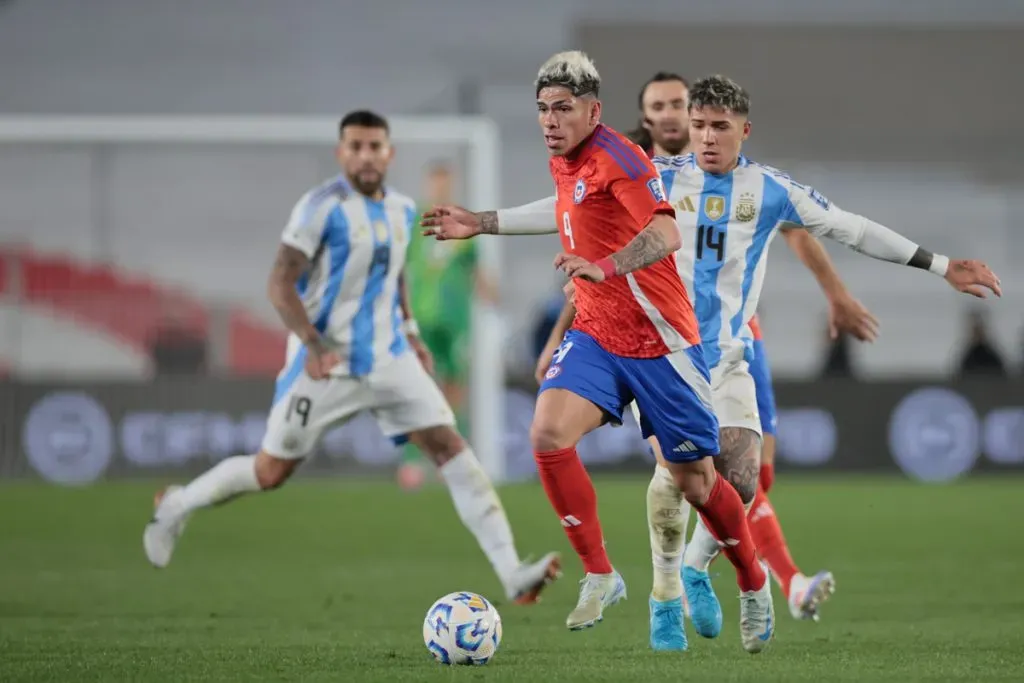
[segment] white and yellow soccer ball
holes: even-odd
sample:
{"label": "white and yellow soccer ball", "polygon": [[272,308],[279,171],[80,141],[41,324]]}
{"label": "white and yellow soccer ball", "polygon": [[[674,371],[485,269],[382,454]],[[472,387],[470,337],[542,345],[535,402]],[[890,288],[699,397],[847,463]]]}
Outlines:
{"label": "white and yellow soccer ball", "polygon": [[470,592],[455,592],[442,597],[431,606],[426,615],[423,626],[424,643],[431,654],[438,662],[447,665],[482,665],[490,661],[499,647],[502,635],[501,616],[491,603],[480,595]]}

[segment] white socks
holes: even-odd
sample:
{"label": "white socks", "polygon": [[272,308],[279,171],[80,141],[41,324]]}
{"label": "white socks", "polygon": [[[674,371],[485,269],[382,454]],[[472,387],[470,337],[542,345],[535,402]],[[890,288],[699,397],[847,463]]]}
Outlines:
{"label": "white socks", "polygon": [[[683,557],[683,565],[706,573],[711,563],[720,552],[721,548],[717,541],[705,526],[702,518],[698,517],[697,523]],[[744,504],[745,513],[749,514],[753,501]]]}
{"label": "white socks", "polygon": [[439,473],[449,490],[456,510],[461,520],[475,537],[506,589],[519,566],[519,557],[514,542],[512,532],[503,507],[491,482],[471,450],[468,448],[439,468]]}
{"label": "white socks", "polygon": [[657,466],[647,491],[647,515],[652,553],[653,575],[652,598],[662,602],[681,598],[683,591],[680,574],[680,566],[691,507],[684,498],[667,468]]}
{"label": "white socks", "polygon": [[177,493],[175,497],[180,509],[175,512],[187,513],[222,502],[242,494],[259,491],[260,487],[256,476],[254,455],[242,455],[226,458],[209,470],[195,479]]}

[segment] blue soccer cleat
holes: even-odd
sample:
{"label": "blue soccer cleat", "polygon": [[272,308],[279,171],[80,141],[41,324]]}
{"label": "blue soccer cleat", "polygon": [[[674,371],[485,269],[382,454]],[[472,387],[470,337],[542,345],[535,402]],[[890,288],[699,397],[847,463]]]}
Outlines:
{"label": "blue soccer cleat", "polygon": [[708,573],[690,567],[684,566],[682,570],[682,579],[689,607],[690,617],[698,634],[706,638],[715,638],[721,633],[723,617],[719,601],[713,589]]}
{"label": "blue soccer cleat", "polygon": [[664,601],[656,601],[652,596],[649,601],[650,615],[650,647],[656,651],[685,651],[688,647],[684,626],[682,599],[678,598],[674,600]]}

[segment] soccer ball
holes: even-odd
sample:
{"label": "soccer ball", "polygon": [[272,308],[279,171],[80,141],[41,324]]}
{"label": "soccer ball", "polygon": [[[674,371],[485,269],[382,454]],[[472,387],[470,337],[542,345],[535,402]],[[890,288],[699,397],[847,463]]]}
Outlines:
{"label": "soccer ball", "polygon": [[484,665],[496,654],[502,635],[501,619],[496,609],[483,596],[470,592],[456,592],[445,596],[436,601],[427,612],[423,626],[424,642],[428,650],[438,662],[448,665]]}

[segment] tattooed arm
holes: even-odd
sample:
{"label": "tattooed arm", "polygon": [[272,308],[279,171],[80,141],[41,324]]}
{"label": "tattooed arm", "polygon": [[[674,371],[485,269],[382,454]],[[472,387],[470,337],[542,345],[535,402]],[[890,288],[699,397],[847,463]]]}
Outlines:
{"label": "tattooed arm", "polygon": [[425,212],[421,220],[425,235],[431,235],[440,240],[455,239],[468,239],[480,234],[509,234],[518,235],[558,233],[558,226],[555,219],[555,211],[556,201],[554,195],[534,202],[513,208],[494,211],[472,212],[457,206],[439,206]]}
{"label": "tattooed arm", "polygon": [[303,252],[289,245],[280,244],[267,285],[268,298],[287,328],[298,337],[308,347],[320,347],[320,334],[310,321],[296,288],[296,284],[301,276],[307,271],[310,265],[309,260]]}
{"label": "tattooed arm", "polygon": [[653,264],[672,254],[681,247],[681,235],[676,221],[669,215],[660,213],[655,215],[645,229],[638,234],[627,246],[609,257],[614,267],[614,275],[623,275]]}
{"label": "tattooed arm", "polygon": [[570,278],[579,278],[592,282],[599,282],[613,277],[627,274],[651,265],[674,253],[681,245],[681,238],[677,224],[671,216],[658,213],[653,217],[647,227],[622,249],[605,258],[593,263],[577,255],[563,252],[556,257],[554,265]]}

